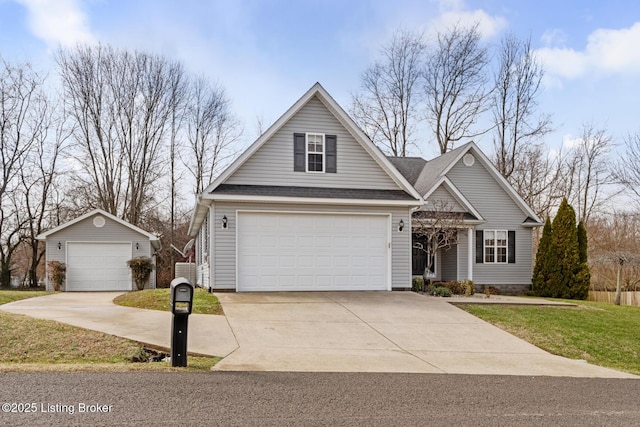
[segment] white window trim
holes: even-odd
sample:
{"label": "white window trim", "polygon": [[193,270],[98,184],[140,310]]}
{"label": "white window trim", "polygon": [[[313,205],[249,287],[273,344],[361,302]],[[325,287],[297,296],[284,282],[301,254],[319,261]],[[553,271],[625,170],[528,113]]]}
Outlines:
{"label": "white window trim", "polygon": [[[307,132],[305,135],[305,171],[308,173],[325,173],[326,169],[326,137],[324,133]],[[309,136],[322,136],[322,145],[323,149],[322,153],[313,152],[309,153],[308,147],[309,141]],[[309,171],[309,154],[322,154],[322,171]]]}
{"label": "white window trim", "polygon": [[[508,230],[484,230],[483,235],[483,263],[488,264],[509,264],[509,235]],[[486,256],[486,251],[487,247],[492,247],[486,244],[487,240],[486,235],[487,232],[494,232],[494,245],[492,246],[494,250],[494,261],[487,261]],[[506,242],[505,246],[498,246],[497,241],[498,243],[497,234],[499,232],[504,232],[506,236],[505,240]],[[498,261],[498,249],[503,247],[505,248],[505,261]]]}

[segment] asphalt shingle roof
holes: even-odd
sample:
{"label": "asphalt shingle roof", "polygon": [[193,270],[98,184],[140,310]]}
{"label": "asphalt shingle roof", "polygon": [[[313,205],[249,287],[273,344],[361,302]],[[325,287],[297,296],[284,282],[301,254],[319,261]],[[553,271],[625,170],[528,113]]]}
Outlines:
{"label": "asphalt shingle roof", "polygon": [[262,196],[291,197],[328,198],[351,199],[390,200],[414,200],[414,197],[402,190],[353,189],[347,188],[303,187],[295,186],[273,186],[251,185],[221,184],[212,191],[212,194],[228,194]]}

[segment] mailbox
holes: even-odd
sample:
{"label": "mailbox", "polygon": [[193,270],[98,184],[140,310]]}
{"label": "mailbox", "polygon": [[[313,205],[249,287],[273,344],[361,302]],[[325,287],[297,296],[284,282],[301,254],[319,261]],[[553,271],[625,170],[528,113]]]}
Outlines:
{"label": "mailbox", "polygon": [[170,304],[173,317],[171,335],[171,362],[173,367],[187,367],[187,346],[188,318],[192,311],[194,288],[188,279],[182,277],[172,280],[170,288]]}
{"label": "mailbox", "polygon": [[193,301],[194,287],[188,279],[181,277],[173,280],[172,279],[170,293],[170,303],[172,314],[191,314]]}

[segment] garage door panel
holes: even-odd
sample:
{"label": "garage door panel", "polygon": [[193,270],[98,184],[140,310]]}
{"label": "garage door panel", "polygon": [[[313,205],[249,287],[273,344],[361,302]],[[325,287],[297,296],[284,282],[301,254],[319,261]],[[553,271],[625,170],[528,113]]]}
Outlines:
{"label": "garage door panel", "polygon": [[321,290],[388,290],[388,215],[364,215],[265,213],[239,212],[238,217],[237,239],[238,291]]}
{"label": "garage door panel", "polygon": [[67,248],[67,272],[66,291],[96,291],[131,290],[132,284],[130,270],[126,263],[131,257],[131,245],[127,243],[69,242]]}

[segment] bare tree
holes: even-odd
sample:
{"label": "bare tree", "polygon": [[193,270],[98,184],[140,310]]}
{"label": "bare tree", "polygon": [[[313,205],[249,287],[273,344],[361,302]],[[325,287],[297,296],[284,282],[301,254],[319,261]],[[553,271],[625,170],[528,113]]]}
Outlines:
{"label": "bare tree", "polygon": [[11,279],[12,257],[25,236],[25,228],[29,221],[23,210],[25,196],[20,187],[20,173],[27,167],[26,160],[31,149],[39,143],[40,137],[45,130],[42,86],[44,81],[28,64],[12,65],[0,59],[0,286],[9,287]]}
{"label": "bare tree", "polygon": [[609,198],[604,193],[604,186],[612,180],[607,158],[612,142],[611,138],[604,129],[597,129],[593,123],[585,123],[582,127],[581,134],[569,157],[566,167],[567,175],[566,181],[568,198],[571,204],[576,207],[577,219],[588,225],[591,214],[599,208]]}
{"label": "bare tree", "polygon": [[551,156],[542,144],[526,144],[515,153],[515,159],[514,168],[509,180],[511,184],[518,193],[540,218],[544,218],[550,215],[551,211],[565,195],[566,186],[565,173],[565,154],[561,152]]}
{"label": "bare tree", "polygon": [[495,164],[502,175],[509,180],[512,174],[517,171],[517,164],[521,160],[520,152],[528,149],[527,145],[533,144],[550,131],[551,121],[549,115],[536,115],[537,103],[536,99],[539,93],[543,72],[541,65],[535,60],[531,46],[530,40],[521,41],[512,34],[507,34],[502,40],[498,58],[499,64],[495,79],[492,107],[495,126],[494,146],[496,159]]}
{"label": "bare tree", "polygon": [[624,187],[628,191],[630,191],[631,196],[635,199],[636,203],[640,203],[640,133],[630,134],[624,139],[624,145],[625,149],[624,154],[614,166],[613,171],[613,175],[616,181]]}
{"label": "bare tree", "polygon": [[163,175],[163,151],[173,115],[175,76],[182,72],[179,64],[167,60],[162,57],[138,52],[121,51],[104,45],[94,47],[80,46],[73,50],[59,50],[57,56],[68,109],[77,126],[74,136],[76,141],[77,161],[83,166],[83,173],[78,176],[81,197],[86,197],[87,207],[99,207],[134,224],[138,224],[154,197],[154,187]]}
{"label": "bare tree", "polygon": [[406,31],[397,31],[389,43],[385,44],[380,51],[381,59],[369,67],[361,76],[361,91],[352,96],[351,114],[370,139],[388,153],[394,156],[406,156],[408,146],[414,143],[412,136],[417,120],[417,107],[421,97],[420,88],[420,77],[425,47],[422,34]]}
{"label": "bare tree", "polygon": [[445,32],[438,32],[437,43],[433,51],[428,55],[424,72],[424,79],[426,98],[426,117],[436,137],[441,154],[453,149],[453,144],[464,138],[471,138],[487,132],[487,129],[474,130],[473,127],[481,114],[488,110],[489,91],[487,90],[489,57],[487,49],[481,45],[481,38],[477,24],[470,27],[462,27],[457,25]]}
{"label": "bare tree", "polygon": [[458,230],[464,226],[464,213],[453,210],[448,201],[440,200],[427,201],[423,209],[414,213],[412,219],[412,232],[414,236],[414,240],[413,247],[424,252],[426,256],[425,269],[423,275],[424,281],[428,280],[430,272],[434,269],[435,255],[439,250],[447,250],[457,244],[458,238]]}
{"label": "bare tree", "polygon": [[192,83],[185,121],[187,129],[188,155],[183,157],[183,161],[195,179],[194,191],[196,195],[202,192],[218,172],[237,151],[233,146],[238,140],[242,133],[238,120],[232,115],[230,108],[230,102],[223,88],[218,85],[213,85],[203,78],[199,78]]}
{"label": "bare tree", "polygon": [[40,112],[43,118],[43,126],[38,136],[38,141],[32,148],[20,173],[21,185],[24,196],[23,215],[29,220],[25,228],[25,242],[29,252],[27,257],[29,261],[28,274],[28,281],[31,287],[38,287],[38,268],[45,254],[44,244],[35,238],[46,229],[56,225],[51,219],[51,213],[55,208],[55,203],[52,203],[52,195],[59,184],[60,170],[60,159],[71,131],[65,127],[65,120],[64,113],[55,113],[60,110],[52,106],[46,100],[42,100]]}

